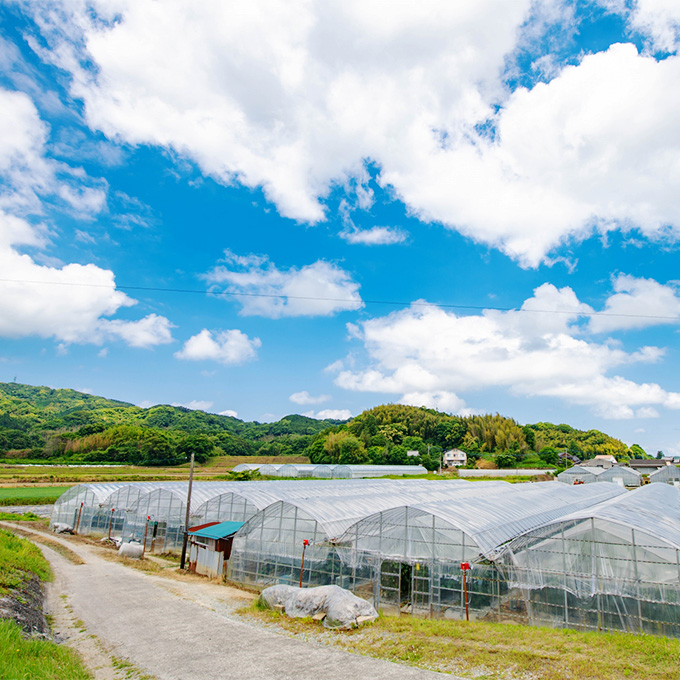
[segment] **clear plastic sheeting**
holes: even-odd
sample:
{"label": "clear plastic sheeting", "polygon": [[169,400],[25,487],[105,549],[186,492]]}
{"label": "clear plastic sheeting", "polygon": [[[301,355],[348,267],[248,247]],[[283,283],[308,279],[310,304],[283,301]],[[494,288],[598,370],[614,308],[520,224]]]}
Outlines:
{"label": "clear plastic sheeting", "polygon": [[611,482],[629,488],[633,488],[641,486],[642,482],[642,477],[639,472],[631,468],[623,466],[613,466],[613,467],[601,473],[596,480],[599,482]]}
{"label": "clear plastic sheeting", "polygon": [[[105,532],[110,520],[110,508],[115,506],[107,505],[107,499],[112,495],[130,485],[123,483],[86,483],[73,486],[58,498],[54,505],[50,522],[50,529],[56,524],[67,524],[79,533],[88,534],[92,533]],[[119,512],[116,528],[120,530],[120,518],[123,514]]]}
{"label": "clear plastic sheeting", "polygon": [[[625,493],[623,489],[611,484],[571,487],[554,483],[512,485],[506,482],[433,481],[423,480],[351,480],[355,493],[333,496],[330,484],[324,496],[281,500],[254,515],[234,537],[229,576],[232,580],[251,585],[296,584],[301,577],[304,586],[333,584],[346,588],[384,608],[392,607],[435,616],[459,616],[462,588],[460,561],[478,561],[474,574],[477,582],[473,609],[486,613],[503,588],[495,566],[485,564],[502,544],[527,530],[576,510]],[[302,564],[303,540],[309,541]]]}
{"label": "clear plastic sheeting", "polygon": [[530,624],[596,630],[627,631],[680,637],[680,490],[669,485],[651,484],[583,510],[572,513],[518,537],[508,544],[499,562],[518,611],[523,611],[525,621]]}
{"label": "clear plastic sheeting", "polygon": [[649,475],[649,482],[659,483],[674,484],[680,481],[680,468],[674,465],[668,465],[658,469],[658,470]]}
{"label": "clear plastic sheeting", "polygon": [[237,465],[233,468],[232,472],[240,472],[258,470],[262,467],[262,464],[243,463]]}
{"label": "clear plastic sheeting", "polygon": [[557,480],[560,482],[571,485],[576,484],[587,484],[597,482],[599,476],[604,472],[604,468],[590,467],[585,467],[576,465],[570,468],[557,475]]}
{"label": "clear plastic sheeting", "polygon": [[335,465],[332,470],[332,477],[338,479],[355,479],[377,477],[382,477],[390,475],[397,475],[406,476],[427,474],[427,470],[423,466],[417,465]]}
{"label": "clear plastic sheeting", "polygon": [[300,618],[309,617],[322,618],[324,627],[334,629],[349,629],[359,626],[368,621],[372,621],[378,618],[378,613],[370,603],[337,586],[323,586],[307,589],[284,585],[277,585],[264,589],[260,596],[260,603],[271,609],[282,609],[288,616]]}

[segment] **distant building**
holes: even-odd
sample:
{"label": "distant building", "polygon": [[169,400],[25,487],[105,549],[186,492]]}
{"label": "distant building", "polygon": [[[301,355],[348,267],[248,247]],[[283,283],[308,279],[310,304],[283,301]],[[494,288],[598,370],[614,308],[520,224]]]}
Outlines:
{"label": "distant building", "polygon": [[570,461],[573,465],[578,465],[581,463],[581,459],[578,457],[565,451],[557,453],[559,458],[562,462]]}
{"label": "distant building", "polygon": [[467,461],[467,453],[459,449],[450,449],[452,450],[445,451],[443,455],[443,467],[447,468],[450,467],[458,467],[466,465]]}
{"label": "distant building", "polygon": [[599,454],[601,455],[596,455],[593,459],[587,460],[581,463],[581,467],[598,467],[607,470],[614,466],[618,465],[617,461],[615,457],[611,455]]}
{"label": "distant building", "polygon": [[649,474],[670,464],[670,461],[657,459],[631,459],[628,464],[632,469],[636,469],[643,474]]}
{"label": "distant building", "polygon": [[416,457],[420,456],[420,455],[419,451],[415,450],[409,450],[405,453],[410,457]]}

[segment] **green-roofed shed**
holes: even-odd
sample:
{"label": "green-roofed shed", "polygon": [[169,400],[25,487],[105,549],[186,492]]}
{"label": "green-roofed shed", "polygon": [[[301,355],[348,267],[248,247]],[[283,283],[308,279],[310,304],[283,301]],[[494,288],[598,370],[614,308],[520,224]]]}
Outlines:
{"label": "green-roofed shed", "polygon": [[226,572],[225,565],[230,556],[233,537],[243,525],[244,522],[226,521],[224,522],[211,522],[193,527],[188,530],[188,534],[190,542],[189,561],[189,570],[201,574],[214,578],[222,578]]}

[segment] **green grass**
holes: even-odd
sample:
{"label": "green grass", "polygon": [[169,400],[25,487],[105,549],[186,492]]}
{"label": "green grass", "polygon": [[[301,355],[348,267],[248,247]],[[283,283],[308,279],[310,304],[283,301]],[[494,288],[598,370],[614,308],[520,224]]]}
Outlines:
{"label": "green grass", "polygon": [[48,563],[38,548],[28,541],[22,539],[7,531],[0,529],[0,596],[13,588],[20,588],[22,584],[30,579],[30,573],[36,574],[41,580],[52,580],[52,574]]}
{"label": "green grass", "polygon": [[20,521],[41,522],[46,526],[49,521],[38,516],[31,512],[24,513],[20,514],[18,513],[4,512],[0,511],[0,521]]}
{"label": "green grass", "polygon": [[37,505],[53,503],[57,498],[70,488],[70,486],[27,486],[25,487],[0,488],[0,506],[19,505]]}
{"label": "green grass", "polygon": [[22,634],[20,629],[13,621],[0,621],[0,679],[5,680],[91,680],[92,676],[82,665],[76,654],[69,649],[50,642],[38,639],[26,639]]}
{"label": "green grass", "polygon": [[[392,617],[381,616],[376,622],[354,630],[331,633],[330,643],[352,652],[456,675],[463,678],[517,680],[529,677],[533,680],[617,680],[628,677],[640,680],[677,680],[680,663],[680,640],[622,633],[600,633],[533,627],[511,624],[418,619],[410,616]],[[240,613],[274,623],[313,641],[317,634],[320,642],[328,640],[328,632],[320,624],[309,619],[293,619],[276,612],[258,610],[255,604]]]}

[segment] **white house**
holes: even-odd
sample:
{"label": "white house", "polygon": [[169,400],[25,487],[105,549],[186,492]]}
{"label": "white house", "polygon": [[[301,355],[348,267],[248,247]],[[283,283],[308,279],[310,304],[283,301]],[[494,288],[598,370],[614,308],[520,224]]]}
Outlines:
{"label": "white house", "polygon": [[467,453],[458,449],[450,449],[452,450],[445,451],[443,455],[443,467],[457,467],[466,465],[467,461]]}

